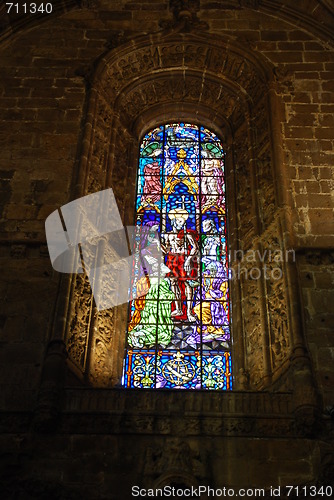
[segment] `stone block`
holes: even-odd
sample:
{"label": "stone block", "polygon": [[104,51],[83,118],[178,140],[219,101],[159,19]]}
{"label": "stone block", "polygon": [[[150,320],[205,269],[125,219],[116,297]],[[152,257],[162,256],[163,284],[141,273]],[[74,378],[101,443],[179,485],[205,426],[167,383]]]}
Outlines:
{"label": "stone block", "polygon": [[111,20],[115,22],[118,21],[127,21],[132,20],[133,16],[132,11],[127,10],[129,11],[100,11],[99,13],[99,17],[102,21],[106,21]]}
{"label": "stone block", "polygon": [[275,30],[277,31],[272,30],[268,31],[262,30],[261,33],[261,40],[268,41],[279,41],[277,42],[283,41],[288,39],[288,35],[286,31],[281,31]]}
{"label": "stone block", "polygon": [[322,128],[317,128],[315,131],[315,137],[321,139],[333,139],[334,137],[334,127],[320,127]]}
{"label": "stone block", "polygon": [[297,63],[302,61],[303,60],[302,55],[302,53],[298,51],[277,51],[273,52],[265,52],[266,57],[268,57],[272,62],[277,63]]}
{"label": "stone block", "polygon": [[303,41],[312,40],[312,35],[304,31],[298,30],[291,30],[293,31],[289,31],[288,34],[289,40],[293,40],[294,41],[299,40]]}
{"label": "stone block", "polygon": [[314,131],[312,127],[306,126],[287,126],[287,124],[284,128],[284,133],[287,138],[291,138],[312,139],[314,136]]}

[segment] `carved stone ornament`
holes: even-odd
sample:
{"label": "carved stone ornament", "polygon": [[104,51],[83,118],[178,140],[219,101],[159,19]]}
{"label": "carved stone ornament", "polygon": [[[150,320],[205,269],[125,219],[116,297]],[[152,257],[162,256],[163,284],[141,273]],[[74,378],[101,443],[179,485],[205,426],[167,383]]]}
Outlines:
{"label": "carved stone ornament", "polygon": [[73,304],[66,342],[68,354],[71,360],[83,373],[85,369],[86,352],[90,327],[92,302],[92,295],[89,283],[87,277],[82,274],[75,275],[73,286]]}
{"label": "carved stone ornament", "polygon": [[[175,471],[179,472],[181,470],[184,472],[193,473],[192,456],[191,450],[188,443],[178,438],[172,438],[166,440],[165,446],[159,455],[159,461],[155,460],[157,469],[155,470],[161,473],[165,471],[170,473]],[[153,450],[148,450],[148,456],[152,455]]]}
{"label": "carved stone ornament", "polygon": [[[136,393],[119,389],[107,390],[81,389],[79,393],[75,388],[65,390],[64,407],[65,412],[60,423],[59,432],[73,432],[85,434],[93,429],[99,434],[107,433],[144,434],[153,436],[157,434],[168,437],[176,436],[179,443],[187,437],[196,436],[242,436],[267,437],[286,437],[299,435],[293,411],[293,394],[285,393],[268,393],[234,392],[222,394],[210,393],[193,394],[184,391],[181,395],[172,391],[146,393],[141,391]],[[161,474],[167,464],[170,470],[178,468],[178,462],[185,452],[186,447],[182,446],[178,456],[172,458],[169,452],[164,459],[162,452],[154,448],[149,453],[151,460],[162,467]],[[196,453],[187,463],[188,474],[195,468]],[[142,469],[148,475],[148,470],[143,463]],[[174,442],[171,438],[170,447],[175,446]],[[166,408],[174,409],[166,413]]]}
{"label": "carved stone ornament", "polygon": [[146,484],[153,484],[155,488],[160,488],[166,485],[181,484],[189,487],[198,485],[198,481],[208,481],[210,476],[208,466],[207,453],[204,449],[199,450],[189,444],[185,439],[177,438],[170,438],[166,437],[163,442],[163,446],[159,445],[148,449],[144,459],[145,463],[143,469],[143,478]]}
{"label": "carved stone ornament", "polygon": [[112,49],[117,47],[121,45],[126,42],[126,38],[124,30],[110,30],[109,35],[109,39],[106,43],[105,45],[108,49]]}
{"label": "carved stone ornament", "polygon": [[306,407],[299,408],[296,412],[296,432],[298,436],[307,437],[311,438],[315,436],[317,432],[318,422],[318,412],[314,407],[310,406],[310,407],[306,406]]}
{"label": "carved stone ornament", "polygon": [[208,24],[204,21],[200,21],[197,16],[197,12],[199,11],[200,7],[200,0],[170,0],[170,9],[173,13],[173,20],[161,20],[159,23],[160,27],[164,29],[171,29],[177,31],[185,32],[189,32],[193,30],[204,30],[208,29]]}
{"label": "carved stone ornament", "polygon": [[79,0],[79,4],[80,8],[91,9],[98,7],[99,3],[99,1],[97,0]]}
{"label": "carved stone ornament", "polygon": [[25,257],[26,255],[27,249],[27,245],[23,244],[13,244],[12,246],[11,244],[10,253],[11,257],[17,259],[21,259]]}

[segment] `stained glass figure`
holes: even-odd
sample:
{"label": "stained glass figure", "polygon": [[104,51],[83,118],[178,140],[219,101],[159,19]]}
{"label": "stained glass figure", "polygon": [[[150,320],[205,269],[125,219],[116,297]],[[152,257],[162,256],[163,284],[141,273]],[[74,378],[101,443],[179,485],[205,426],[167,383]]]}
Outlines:
{"label": "stained glass figure", "polygon": [[[138,297],[130,302],[125,356],[122,383],[127,388],[201,389],[232,390],[232,374],[228,271],[228,254],[226,248],[226,215],[224,161],[224,152],[221,142],[213,132],[203,127],[187,123],[171,123],[154,129],[147,133],[141,141],[137,186],[136,209],[136,225],[139,231],[135,241],[135,255],[133,263],[133,285]],[[162,250],[164,257],[163,270],[155,257],[157,249]]]}

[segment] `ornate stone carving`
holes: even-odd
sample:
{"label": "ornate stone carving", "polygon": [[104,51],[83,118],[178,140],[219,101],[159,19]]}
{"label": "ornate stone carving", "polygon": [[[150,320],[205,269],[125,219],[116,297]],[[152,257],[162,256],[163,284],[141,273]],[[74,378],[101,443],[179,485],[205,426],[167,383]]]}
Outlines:
{"label": "ornate stone carving", "polygon": [[236,170],[236,181],[237,205],[239,238],[242,242],[242,246],[241,250],[245,250],[250,246],[254,236],[254,231],[253,222],[251,217],[245,217],[245,214],[252,212],[252,193],[250,169],[249,147],[250,146],[244,130],[240,130],[235,138],[233,151],[234,157],[234,162]]}
{"label": "ornate stone carving", "polygon": [[[115,325],[114,320],[114,309],[97,312],[98,311],[94,310],[94,328],[91,334],[92,336],[90,358],[91,358],[90,369],[90,381],[95,385],[101,387],[106,386],[110,386],[112,382],[112,367],[113,355],[112,351]],[[114,286],[118,286],[118,284],[114,284]]]}
{"label": "ornate stone carving", "polygon": [[217,112],[229,119],[233,113],[233,121],[242,120],[244,115],[244,107],[242,103],[237,103],[233,95],[228,91],[222,88],[220,83],[208,79],[204,83],[202,78],[195,74],[174,75],[167,72],[155,82],[145,82],[135,88],[126,95],[118,100],[118,108],[121,121],[127,126],[141,114],[143,109],[148,108],[158,103],[172,103],[179,102],[203,105],[210,107],[214,107]]}
{"label": "ornate stone carving", "polygon": [[111,30],[109,33],[109,39],[105,44],[108,49],[112,49],[117,47],[121,45],[126,42],[126,38],[124,30]]}
{"label": "ornate stone carving", "polygon": [[171,439],[167,439],[166,444],[162,457],[161,469],[164,471],[178,470],[176,471],[183,470],[184,472],[193,473],[192,459],[192,455],[191,450],[189,444],[181,439],[177,438],[173,438]]}
{"label": "ornate stone carving", "polygon": [[287,310],[286,303],[282,288],[282,283],[278,283],[274,290],[270,296],[268,301],[270,318],[271,337],[271,345],[272,365],[273,371],[282,363],[289,352],[289,347],[290,345],[288,333],[287,314]]}
{"label": "ornate stone carving", "polygon": [[258,100],[257,104],[254,108],[252,113],[252,117],[255,127],[256,138],[255,138],[253,146],[257,156],[261,156],[265,151],[267,155],[270,154],[270,145],[268,132],[269,128],[268,120],[268,116],[265,97],[263,96]]}
{"label": "ornate stone carving", "polygon": [[118,414],[126,412],[138,417],[138,411],[142,414],[151,414],[170,416],[170,410],[166,414],[167,409],[173,409],[172,420],[176,413],[191,418],[194,414],[203,415],[216,415],[220,418],[224,415],[236,417],[242,413],[247,415],[254,414],[266,417],[279,414],[293,416],[294,400],[292,393],[278,392],[273,393],[265,392],[261,393],[237,392],[216,393],[212,391],[202,392],[200,398],[195,391],[180,394],[176,391],[166,391],[162,392],[156,391],[147,392],[143,391],[125,391],[121,389],[103,389],[96,391],[90,388],[85,388],[78,392],[74,389],[66,389],[66,400],[65,407],[66,411],[73,411],[83,413],[88,413],[100,411],[104,413],[108,411]]}
{"label": "ornate stone carving", "polygon": [[69,321],[68,330],[66,341],[67,350],[70,358],[82,372],[85,368],[86,352],[90,326],[92,302],[92,294],[90,284],[85,274],[77,274],[74,279],[72,295],[72,303],[73,307]]}
{"label": "ornate stone carving", "polygon": [[207,473],[205,460],[203,460],[204,452],[200,453],[192,448],[186,440],[178,438],[166,438],[162,446],[159,442],[154,446],[149,447],[142,458],[142,475],[145,484],[154,484],[157,488],[174,482],[192,485],[196,484],[196,478],[206,477]]}
{"label": "ornate stone carving", "polygon": [[289,71],[286,67],[280,66],[276,67],[274,67],[273,70],[274,77],[278,87],[282,93],[288,93],[294,90],[294,84],[295,74],[291,71]]}
{"label": "ornate stone carving", "polygon": [[[161,42],[154,47],[147,47],[139,49],[119,58],[108,70],[105,75],[108,82],[104,82],[109,93],[112,89],[112,95],[118,95],[123,87],[138,77],[142,78],[154,69],[164,69],[168,71],[172,68],[202,71],[207,68],[216,80],[221,77],[241,86],[256,102],[263,93],[263,76],[252,64],[236,52],[223,46],[219,48],[192,41],[166,40],[165,42]],[[99,85],[103,85],[103,80]]]}
{"label": "ornate stone carving", "polygon": [[27,245],[23,244],[12,244],[10,248],[10,256],[13,258],[17,259],[21,259],[25,258],[27,251]]}
{"label": "ornate stone carving", "polygon": [[95,132],[90,147],[90,168],[86,192],[91,193],[102,190],[105,184],[106,168],[106,158],[109,150],[110,136],[110,131],[109,127],[113,116],[111,110],[100,97],[97,104],[97,109],[95,125]]}
{"label": "ornate stone carving", "polygon": [[271,361],[274,372],[284,361],[290,353],[290,340],[288,332],[288,322],[287,313],[288,311],[286,298],[284,280],[284,261],[286,258],[279,235],[279,227],[275,221],[270,228],[264,239],[263,253],[267,252],[265,258],[266,272],[265,279],[267,295],[267,303],[269,317],[270,331]]}
{"label": "ornate stone carving", "polygon": [[80,8],[91,9],[93,9],[99,6],[99,1],[97,0],[79,0],[79,4]]}
{"label": "ornate stone carving", "polygon": [[177,17],[181,15],[179,14],[185,11],[195,14],[200,10],[200,0],[170,0],[169,2],[169,6],[171,10],[172,10],[175,17]]}
{"label": "ornate stone carving", "polygon": [[[264,418],[260,416],[234,417],[225,414],[223,418],[192,417],[192,426],[188,429],[188,418],[185,419],[184,426],[186,430],[183,436],[210,436],[214,437],[221,436],[237,437],[237,436],[266,438],[273,437],[294,437],[301,435],[296,426],[294,418],[280,415],[279,419],[275,416]],[[125,415],[115,415],[111,414],[103,415],[98,413],[81,415],[68,413],[61,420],[59,431],[63,433],[78,433],[83,434],[94,431],[99,434],[121,433],[126,434],[148,435],[153,436],[162,429],[162,435],[174,435],[173,421],[170,417],[159,415],[151,416]]]}
{"label": "ornate stone carving", "polygon": [[160,27],[164,29],[172,29],[178,31],[189,32],[193,30],[201,30],[208,29],[208,25],[206,22],[198,20],[197,13],[200,8],[200,0],[170,0],[170,10],[172,10],[174,19],[172,20],[161,20],[159,23]]}
{"label": "ornate stone carving", "polygon": [[[258,387],[262,380],[264,371],[263,356],[263,339],[264,329],[260,319],[260,308],[259,283],[247,277],[242,279],[242,305],[244,326],[245,346],[246,350],[245,355],[247,363],[247,369],[249,373],[249,381],[251,387]],[[252,265],[248,265],[247,268],[243,263],[243,268],[250,272]]]}
{"label": "ornate stone carving", "polygon": [[269,146],[262,155],[257,155],[256,163],[256,167],[259,193],[262,193],[258,196],[259,206],[259,213],[261,220],[263,229],[267,228],[273,220],[276,210],[274,186],[272,171],[272,165]]}

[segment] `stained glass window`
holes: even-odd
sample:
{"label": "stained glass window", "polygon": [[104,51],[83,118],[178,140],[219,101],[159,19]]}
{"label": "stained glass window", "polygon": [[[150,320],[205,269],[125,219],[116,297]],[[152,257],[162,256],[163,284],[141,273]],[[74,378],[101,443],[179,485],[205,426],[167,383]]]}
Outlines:
{"label": "stained glass window", "polygon": [[[226,221],[224,155],[222,144],[216,135],[206,128],[186,123],[172,123],[158,127],[146,134],[141,142],[138,173],[136,205],[136,227],[141,229],[135,243],[135,250],[141,254],[142,267],[135,258],[133,265],[133,284],[139,294],[130,303],[122,384],[128,388],[202,389],[230,390],[232,386],[231,343],[229,309],[228,256],[226,241]],[[154,251],[158,246],[165,263],[158,269]]]}

